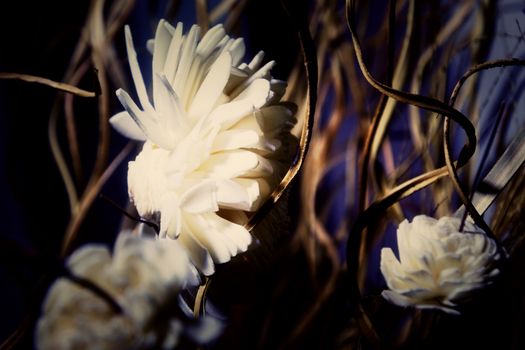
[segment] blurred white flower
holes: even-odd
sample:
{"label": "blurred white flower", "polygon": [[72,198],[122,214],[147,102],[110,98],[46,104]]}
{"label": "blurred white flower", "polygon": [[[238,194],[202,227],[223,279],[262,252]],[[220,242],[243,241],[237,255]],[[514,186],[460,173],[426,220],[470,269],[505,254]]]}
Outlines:
{"label": "blurred white flower", "polygon": [[436,308],[452,314],[459,314],[455,308],[460,301],[467,297],[469,293],[491,282],[491,278],[498,274],[499,270],[494,267],[494,262],[500,258],[499,250],[495,241],[487,237],[481,229],[467,221],[462,232],[458,232],[462,219],[453,217],[443,217],[438,220],[424,215],[415,217],[411,223],[405,220],[398,226],[397,237],[399,252],[399,261],[395,256],[391,248],[382,248],[380,267],[389,289],[382,292],[384,298],[393,303],[402,306],[414,306],[420,308]]}
{"label": "blurred white flower", "polygon": [[[117,312],[108,302],[88,288],[80,285],[67,278],[60,278],[51,286],[43,305],[42,315],[38,322],[36,332],[36,344],[38,349],[115,349],[174,348],[182,334],[196,334],[195,330],[189,328],[175,311],[179,304],[179,292],[184,288],[198,283],[198,274],[178,242],[172,240],[164,242],[121,233],[116,243],[113,258],[105,246],[87,245],[75,251],[69,259],[67,265],[71,273],[75,276],[89,281],[107,293],[122,309],[121,313]],[[208,340],[216,335],[220,327],[209,320],[204,325],[208,331],[201,333],[210,337],[195,340],[200,343]]]}
{"label": "blurred white flower", "polygon": [[246,212],[256,211],[288,169],[279,150],[295,122],[293,104],[279,102],[286,89],[285,82],[273,79],[270,74],[274,61],[261,66],[263,55],[262,51],[248,64],[242,62],[245,50],[243,39],[233,39],[226,35],[222,25],[213,26],[199,41],[200,28],[195,25],[184,36],[181,22],[175,28],[162,19],[157,26],[155,39],[147,43],[153,55],[152,63],[153,85],[150,100],[138,63],[130,31],[126,26],[126,43],[131,71],[141,108],[121,88],[116,93],[126,110],[113,116],[110,121],[117,130],[128,137],[145,142],[142,151],[133,162],[129,162],[128,181],[129,195],[142,217],[160,221],[160,237],[178,238],[190,253],[191,259],[203,274],[211,274],[214,270],[213,263],[225,263],[238,253],[246,251],[251,241],[251,235],[243,226],[246,222]]}

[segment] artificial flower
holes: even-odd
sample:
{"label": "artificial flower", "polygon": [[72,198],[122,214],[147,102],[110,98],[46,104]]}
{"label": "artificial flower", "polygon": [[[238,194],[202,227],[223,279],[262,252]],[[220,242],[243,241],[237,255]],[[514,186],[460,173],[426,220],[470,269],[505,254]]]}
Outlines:
{"label": "artificial flower", "polygon": [[399,225],[397,232],[397,240],[399,251],[399,261],[395,256],[391,248],[382,248],[380,267],[389,289],[382,292],[384,298],[393,303],[402,306],[414,306],[418,308],[436,308],[452,314],[458,314],[457,306],[460,301],[468,297],[471,292],[488,284],[499,271],[493,264],[500,259],[499,249],[496,242],[488,237],[483,231],[473,224],[467,221],[462,232],[459,232],[461,219],[456,217],[443,217],[438,220],[424,215],[414,217],[412,222],[405,220]]}
{"label": "artificial flower", "polygon": [[[200,344],[209,340],[217,335],[220,328],[217,320],[207,320],[203,323],[187,325],[181,317],[184,304],[179,298],[181,289],[198,284],[198,273],[190,262],[185,251],[178,242],[171,240],[166,242],[122,233],[116,241],[113,257],[105,246],[89,244],[73,252],[66,265],[73,276],[88,281],[104,291],[122,308],[121,312],[117,312],[109,303],[87,287],[64,277],[57,279],[51,287],[45,299],[42,314],[37,324],[36,343],[38,349],[118,349],[173,348],[182,336],[201,335],[195,341]],[[201,327],[205,327],[207,332],[195,330]],[[192,314],[189,318],[194,323]]]}
{"label": "artificial flower", "polygon": [[221,24],[210,28],[199,41],[200,29],[196,24],[184,35],[182,22],[174,27],[162,19],[158,25],[154,40],[147,43],[152,57],[152,86],[150,98],[140,70],[130,31],[126,26],[126,44],[131,71],[141,109],[124,90],[118,89],[117,95],[126,110],[109,119],[113,126],[125,136],[144,142],[142,150],[135,160],[129,163],[128,186],[130,198],[143,218],[160,221],[160,238],[179,239],[189,252],[194,264],[206,275],[214,273],[214,263],[224,263],[240,252],[246,251],[251,241],[251,235],[244,226],[248,214],[257,210],[284,175],[291,157],[283,145],[290,137],[289,131],[295,121],[293,104],[280,102],[287,85],[282,81],[273,79],[270,74],[274,61],[262,65],[263,53],[259,53],[248,63],[242,63],[245,51],[243,40],[229,38]]}

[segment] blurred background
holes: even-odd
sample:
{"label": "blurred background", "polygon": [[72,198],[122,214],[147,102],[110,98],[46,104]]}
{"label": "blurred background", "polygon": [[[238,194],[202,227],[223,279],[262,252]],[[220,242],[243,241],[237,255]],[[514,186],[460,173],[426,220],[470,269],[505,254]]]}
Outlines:
{"label": "blurred background", "polygon": [[[92,241],[112,245],[123,221],[121,212],[95,194],[80,214],[71,211],[71,200],[56,162],[58,148],[79,201],[92,191],[106,195],[122,207],[127,208],[126,165],[138,148],[109,128],[105,120],[122,109],[113,92],[130,81],[124,44],[123,25],[130,24],[141,64],[144,68],[150,58],[144,43],[152,37],[159,18],[207,27],[222,22],[231,36],[244,36],[249,59],[260,50],[266,51],[266,60],[277,60],[272,76],[289,81],[288,98],[303,108],[306,100],[306,74],[296,28],[308,25],[316,51],[318,67],[317,105],[308,156],[299,177],[291,184],[281,205],[286,215],[270,239],[260,230],[256,232],[263,246],[218,269],[209,292],[210,310],[226,320],[226,332],[211,348],[266,349],[291,348],[356,348],[373,346],[351,315],[354,306],[349,296],[346,269],[346,244],[354,223],[365,208],[404,181],[444,165],[441,118],[435,114],[383,98],[361,75],[346,22],[344,1],[314,0],[287,3],[288,12],[278,0],[235,0],[35,1],[0,2],[0,72],[22,73],[67,82],[89,91],[102,90],[98,99],[73,97],[39,84],[0,79],[0,206],[3,219],[0,228],[0,311],[0,341],[8,338],[24,321],[29,325],[16,348],[32,348],[32,323],[57,264],[64,235],[69,229],[77,232],[75,247]],[[466,307],[462,317],[403,309],[387,304],[379,295],[386,286],[378,268],[380,247],[395,246],[395,229],[400,221],[422,213],[437,217],[453,213],[460,203],[446,177],[392,206],[370,228],[362,246],[361,283],[365,296],[363,302],[384,348],[484,348],[519,349],[525,347],[525,300],[523,232],[525,225],[523,168],[484,217],[511,256],[506,271],[496,285]],[[525,58],[525,1],[408,1],[357,1],[356,23],[366,65],[374,77],[387,85],[447,102],[458,80],[474,65],[496,59]],[[481,71],[464,85],[454,107],[469,117],[476,129],[479,144],[475,155],[461,172],[462,183],[472,191],[517,134],[523,134],[525,125],[524,67],[515,66]],[[106,168],[119,155],[124,158],[101,188],[93,187]],[[461,128],[452,127],[454,158],[466,140]],[[379,115],[381,122],[373,142],[366,137]],[[362,165],[366,148],[369,162]],[[304,108],[299,109],[300,118],[306,117]]]}

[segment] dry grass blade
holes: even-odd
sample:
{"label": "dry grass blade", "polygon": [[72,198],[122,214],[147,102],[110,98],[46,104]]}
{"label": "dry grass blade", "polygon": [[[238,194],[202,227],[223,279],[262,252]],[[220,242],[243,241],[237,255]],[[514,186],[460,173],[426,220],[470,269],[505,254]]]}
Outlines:
{"label": "dry grass blade", "polygon": [[206,277],[205,282],[205,283],[199,286],[195,299],[193,313],[195,317],[204,316],[206,315],[206,306],[207,294],[210,288],[212,280],[211,278]]}
{"label": "dry grass blade", "polygon": [[[476,207],[477,211],[482,214],[486,211],[505,187],[510,181],[521,166],[525,161],[525,135],[519,132],[517,135],[488,173],[480,184],[482,188],[474,193],[472,200],[472,204]],[[462,206],[456,211],[455,216],[462,216],[465,208]]]}
{"label": "dry grass blade", "polygon": [[96,93],[78,88],[78,87],[68,84],[54,81],[46,78],[25,74],[14,73],[6,72],[0,72],[0,79],[9,79],[20,80],[33,83],[36,83],[48,86],[61,91],[73,94],[77,96],[91,98],[96,97]]}

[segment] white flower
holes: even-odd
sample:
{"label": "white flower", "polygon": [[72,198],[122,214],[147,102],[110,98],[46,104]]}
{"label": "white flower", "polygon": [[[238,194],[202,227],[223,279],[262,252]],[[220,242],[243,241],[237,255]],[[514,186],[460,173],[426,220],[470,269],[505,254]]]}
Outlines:
{"label": "white flower", "polygon": [[237,253],[246,251],[251,241],[251,234],[242,226],[247,220],[246,213],[256,211],[286,171],[285,156],[278,152],[295,121],[293,105],[280,102],[286,86],[284,82],[272,79],[270,69],[275,65],[273,61],[261,66],[263,55],[262,51],[248,64],[242,62],[245,50],[243,39],[229,39],[221,25],[214,26],[198,41],[200,29],[195,24],[185,36],[181,22],[175,28],[162,19],[158,25],[154,40],[148,43],[152,53],[152,101],[148,95],[137,60],[129,28],[126,26],[126,42],[130,66],[141,108],[137,106],[126,92],[119,88],[117,95],[126,110],[113,116],[110,121],[115,128],[127,137],[145,142],[142,151],[133,162],[129,162],[128,181],[129,195],[141,216],[153,220],[160,219],[160,237],[178,238],[188,250],[195,265],[206,275],[214,272],[213,262],[224,263]]}
{"label": "white flower", "polygon": [[397,233],[399,253],[399,261],[394,255],[391,248],[382,248],[380,268],[390,290],[385,290],[382,294],[384,298],[393,303],[402,306],[414,306],[420,308],[436,308],[455,315],[459,313],[455,308],[460,300],[468,296],[470,292],[489,283],[491,278],[499,273],[499,270],[493,267],[493,263],[498,260],[500,256],[496,242],[485,235],[481,229],[467,221],[462,233],[458,231],[462,219],[453,217],[443,217],[438,220],[422,215],[415,217],[410,224],[406,219],[400,224]]}
{"label": "white flower", "polygon": [[[126,349],[157,348],[173,348],[182,333],[187,334],[186,326],[182,320],[166,311],[176,305],[179,292],[188,285],[195,285],[199,282],[197,272],[189,260],[185,252],[176,241],[161,242],[153,239],[147,239],[122,233],[115,244],[113,258],[106,247],[97,245],[88,245],[76,250],[69,259],[67,265],[73,275],[89,281],[101,289],[115,300],[122,309],[121,313],[116,312],[109,303],[91,290],[65,278],[60,278],[52,285],[45,299],[41,317],[38,322],[36,333],[36,344],[38,349]],[[217,326],[207,322],[205,326],[210,327],[208,335],[216,335]]]}

